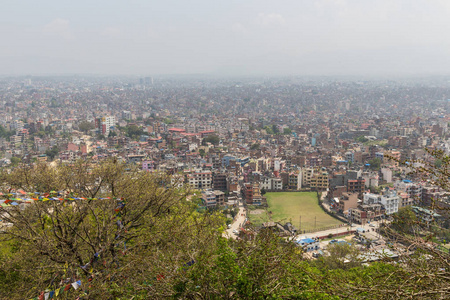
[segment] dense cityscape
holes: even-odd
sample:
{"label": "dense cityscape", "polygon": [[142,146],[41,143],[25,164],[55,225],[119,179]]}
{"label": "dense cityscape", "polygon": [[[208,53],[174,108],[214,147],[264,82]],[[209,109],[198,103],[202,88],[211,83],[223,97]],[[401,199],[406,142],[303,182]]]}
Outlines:
{"label": "dense cityscape", "polygon": [[[349,251],[354,251],[358,263],[403,259],[414,254],[409,242],[394,240],[388,230],[418,235],[425,245],[444,255],[449,251],[448,187],[441,180],[448,166],[450,81],[443,78],[396,80],[366,80],[292,77],[280,78],[208,78],[200,76],[158,77],[85,77],[80,75],[61,77],[4,77],[0,82],[1,122],[0,126],[1,165],[5,174],[21,174],[22,170],[33,170],[43,165],[53,168],[79,168],[78,161],[86,161],[90,167],[85,172],[112,160],[125,165],[127,170],[134,170],[154,176],[170,176],[170,187],[188,191],[187,200],[196,203],[196,210],[205,214],[217,212],[225,218],[222,236],[228,239],[249,242],[266,230],[296,245],[305,260],[332,259],[351,262]],[[34,201],[88,199],[70,195],[78,189],[86,195],[115,195],[111,187],[99,187],[95,194],[85,194],[86,188],[79,185],[55,191],[54,198],[40,189],[34,197],[33,192],[5,178],[1,204],[2,228],[20,228],[16,213],[33,206]],[[76,289],[81,283],[78,275],[68,281]],[[346,254],[336,254],[338,247],[346,248]],[[405,218],[417,225],[403,225]],[[429,233],[434,237],[427,242],[423,240]],[[124,221],[118,221],[119,231],[123,228]]]}
{"label": "dense cityscape", "polygon": [[443,34],[450,29],[450,2],[441,0],[391,1],[324,0],[308,1],[177,1],[23,1],[6,2],[0,10],[0,30],[4,43],[0,51],[0,299],[44,299],[109,300],[184,299],[188,300],[241,299],[367,300],[378,299],[450,299],[450,45]]}
{"label": "dense cityscape", "polygon": [[[429,208],[432,199],[441,201],[444,207],[448,206],[442,189],[419,177],[411,176],[409,166],[403,163],[422,161],[443,164],[424,149],[449,151],[448,115],[450,92],[450,82],[444,78],[393,80],[363,80],[291,77],[285,78],[227,78],[209,79],[205,77],[144,77],[114,78],[73,76],[61,77],[27,77],[2,78],[0,83],[2,167],[8,168],[45,162],[52,164],[70,164],[79,159],[88,159],[93,163],[115,158],[150,172],[165,172],[180,184],[202,191],[202,207],[220,209],[236,206],[241,200],[252,208],[257,206],[268,207],[264,192],[289,191],[319,191],[330,209],[349,223],[365,224],[386,218],[403,207],[412,206],[419,211],[421,205]],[[428,211],[429,219],[436,212]],[[295,218],[296,227],[302,226]]]}

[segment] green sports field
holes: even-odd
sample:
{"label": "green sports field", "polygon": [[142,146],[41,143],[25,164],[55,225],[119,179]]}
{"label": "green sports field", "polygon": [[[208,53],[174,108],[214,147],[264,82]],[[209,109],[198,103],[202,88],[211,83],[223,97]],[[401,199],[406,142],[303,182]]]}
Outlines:
{"label": "green sports field", "polygon": [[[268,206],[267,213],[256,215],[249,214],[251,220],[257,225],[270,219],[273,221],[282,223],[291,222],[297,229],[306,230],[317,229],[342,224],[342,221],[334,218],[325,213],[318,204],[316,192],[278,192],[276,193],[266,193],[265,196],[267,198]],[[301,227],[300,224],[300,218],[301,220]]]}

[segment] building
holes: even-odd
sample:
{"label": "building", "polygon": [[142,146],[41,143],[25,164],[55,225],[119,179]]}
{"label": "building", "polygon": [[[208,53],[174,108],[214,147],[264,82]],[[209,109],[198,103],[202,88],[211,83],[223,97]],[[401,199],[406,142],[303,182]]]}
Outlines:
{"label": "building", "polygon": [[358,198],[358,193],[343,193],[341,197],[339,198],[335,198],[334,201],[335,201],[337,205],[336,206],[340,212],[344,214],[348,214],[348,210],[353,208],[357,208],[359,199]]}
{"label": "building", "polygon": [[314,173],[314,169],[312,168],[303,168],[301,169],[302,175],[302,187],[309,187]]}
{"label": "building", "polygon": [[431,210],[424,208],[416,206],[412,206],[412,209],[413,211],[416,215],[419,220],[427,225],[427,226],[436,219],[440,217],[440,215]]}
{"label": "building", "polygon": [[379,176],[377,172],[373,172],[369,171],[371,172],[364,172],[362,176],[362,177],[365,181],[365,188],[376,187],[380,186],[379,185]]}
{"label": "building", "polygon": [[357,193],[362,194],[365,192],[365,179],[361,177],[360,177],[356,179],[349,179],[347,182],[347,192],[353,193]]}
{"label": "building", "polygon": [[410,198],[414,199],[418,202],[421,198],[422,200],[422,186],[418,184],[416,184],[409,180],[401,180],[403,181],[398,181],[394,183],[394,188],[399,191],[406,192]]}
{"label": "building", "polygon": [[260,182],[260,186],[262,190],[263,189],[267,191],[280,191],[283,189],[283,185],[282,180],[283,179],[274,177],[263,176]]}
{"label": "building", "polygon": [[213,184],[214,190],[217,190],[225,192],[228,191],[228,178],[226,174],[224,173],[214,173],[213,178]]}
{"label": "building", "polygon": [[111,129],[115,129],[114,128],[116,121],[114,116],[104,116],[106,117],[96,118],[95,121],[95,125],[99,133],[100,134],[105,135],[103,136],[108,137]]}
{"label": "building", "polygon": [[147,171],[151,171],[155,170],[155,163],[154,161],[146,160],[142,162],[142,170]]}
{"label": "building", "polygon": [[317,239],[305,238],[303,239],[297,240],[296,242],[305,252],[309,252],[318,250],[320,249],[319,240]]}
{"label": "building", "polygon": [[367,205],[374,204],[381,204],[383,205],[385,209],[385,213],[388,215],[398,212],[398,210],[400,202],[400,198],[395,190],[392,190],[387,188],[382,195],[369,193],[364,194],[363,203],[363,204]]}
{"label": "building", "polygon": [[206,190],[202,192],[202,198],[201,198],[204,205],[208,208],[213,208],[217,206],[216,194],[211,190]]}
{"label": "building", "polygon": [[349,212],[348,217],[351,222],[355,222],[363,225],[366,224],[371,221],[378,220],[385,214],[385,209],[384,209],[382,204],[375,203],[373,204],[366,204],[358,205],[358,207],[349,209]]}
{"label": "building", "polygon": [[212,187],[212,172],[208,171],[204,171],[206,172],[195,172],[187,175],[187,181],[190,187],[196,189],[211,189]]}
{"label": "building", "polygon": [[261,205],[262,199],[262,197],[259,184],[255,182],[256,183],[244,183],[243,190],[243,192],[246,204],[253,205]]}
{"label": "building", "polygon": [[310,184],[311,189],[318,191],[325,191],[327,190],[329,185],[327,184],[329,183],[328,178],[328,173],[325,171],[321,171],[323,172],[318,172],[313,175],[311,179]]}
{"label": "building", "polygon": [[217,190],[214,190],[213,193],[215,194],[216,200],[217,205],[222,206],[226,205],[225,204],[225,193],[221,191]]}
{"label": "building", "polygon": [[389,168],[381,168],[381,172],[383,180],[383,182],[387,183],[391,183],[392,181],[392,170]]}
{"label": "building", "polygon": [[288,182],[288,188],[293,190],[297,190],[301,189],[302,185],[302,180],[301,178],[302,174],[300,171],[297,171],[289,173]]}

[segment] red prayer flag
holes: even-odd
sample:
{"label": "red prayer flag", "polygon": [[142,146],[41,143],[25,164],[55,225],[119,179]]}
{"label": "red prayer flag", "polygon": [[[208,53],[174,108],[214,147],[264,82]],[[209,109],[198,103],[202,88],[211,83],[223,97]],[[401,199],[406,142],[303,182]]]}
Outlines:
{"label": "red prayer flag", "polygon": [[158,281],[163,279],[166,277],[162,274],[158,274],[160,275],[156,275],[158,276],[156,277]]}

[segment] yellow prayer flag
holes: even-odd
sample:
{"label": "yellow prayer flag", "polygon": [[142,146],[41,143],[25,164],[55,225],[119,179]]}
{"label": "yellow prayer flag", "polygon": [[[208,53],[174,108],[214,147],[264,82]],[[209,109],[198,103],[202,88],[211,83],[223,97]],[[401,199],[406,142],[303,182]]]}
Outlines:
{"label": "yellow prayer flag", "polygon": [[59,287],[55,292],[55,297],[58,297],[60,291]]}

